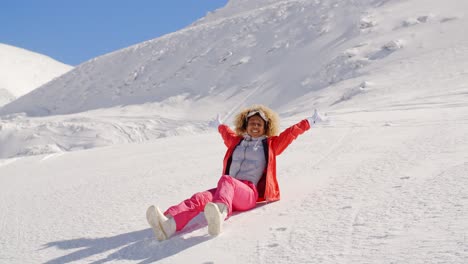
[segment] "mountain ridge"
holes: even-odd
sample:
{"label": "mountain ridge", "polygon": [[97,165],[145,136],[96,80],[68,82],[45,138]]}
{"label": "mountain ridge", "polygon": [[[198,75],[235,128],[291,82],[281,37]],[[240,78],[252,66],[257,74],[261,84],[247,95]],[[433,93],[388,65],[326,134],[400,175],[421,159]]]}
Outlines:
{"label": "mountain ridge", "polygon": [[0,106],[10,102],[19,97],[22,96],[56,78],[72,69],[73,67],[62,63],[51,58],[45,55],[9,45],[0,43],[0,56],[2,59],[0,62],[0,90],[3,91],[0,95]]}

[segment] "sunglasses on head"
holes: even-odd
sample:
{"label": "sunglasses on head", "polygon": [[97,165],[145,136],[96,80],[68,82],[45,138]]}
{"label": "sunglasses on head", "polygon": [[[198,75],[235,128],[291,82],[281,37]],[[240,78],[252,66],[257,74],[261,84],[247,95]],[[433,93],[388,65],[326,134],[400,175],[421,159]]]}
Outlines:
{"label": "sunglasses on head", "polygon": [[251,117],[255,115],[259,115],[265,122],[268,122],[268,119],[263,111],[259,110],[252,110],[250,111],[249,111],[246,117],[246,121],[247,120]]}

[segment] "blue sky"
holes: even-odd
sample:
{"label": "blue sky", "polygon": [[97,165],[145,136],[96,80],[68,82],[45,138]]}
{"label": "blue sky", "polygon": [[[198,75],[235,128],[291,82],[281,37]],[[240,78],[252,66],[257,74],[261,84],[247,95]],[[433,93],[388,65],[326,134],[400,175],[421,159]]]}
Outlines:
{"label": "blue sky", "polygon": [[228,0],[109,0],[2,0],[0,7],[0,43],[23,48],[49,56],[66,64],[77,65],[92,58],[181,29],[202,17],[208,12],[224,6]]}

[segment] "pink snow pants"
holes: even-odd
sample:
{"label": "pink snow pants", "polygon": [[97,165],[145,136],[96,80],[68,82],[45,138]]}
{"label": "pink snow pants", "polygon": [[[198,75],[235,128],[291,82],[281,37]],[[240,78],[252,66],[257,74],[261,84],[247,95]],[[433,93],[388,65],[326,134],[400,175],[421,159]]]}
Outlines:
{"label": "pink snow pants", "polygon": [[228,175],[224,175],[219,179],[217,188],[212,189],[194,194],[191,198],[185,200],[179,204],[170,207],[164,214],[172,216],[176,223],[176,230],[178,231],[183,229],[188,224],[190,220],[197,216],[201,212],[203,212],[205,206],[208,202],[223,203],[228,207],[228,213],[227,217],[231,216],[233,211],[244,211],[249,210],[255,207],[258,197],[258,193],[255,185],[248,181],[240,181]]}

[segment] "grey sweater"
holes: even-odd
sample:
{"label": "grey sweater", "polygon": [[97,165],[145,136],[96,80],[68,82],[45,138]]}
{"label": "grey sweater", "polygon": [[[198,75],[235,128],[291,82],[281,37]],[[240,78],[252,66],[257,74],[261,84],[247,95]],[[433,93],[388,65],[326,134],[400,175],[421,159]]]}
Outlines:
{"label": "grey sweater", "polygon": [[265,136],[257,138],[253,138],[245,134],[244,138],[234,151],[232,157],[232,162],[229,171],[229,175],[239,180],[246,180],[251,182],[256,185],[261,178],[266,166],[266,163],[262,140],[266,138]]}

